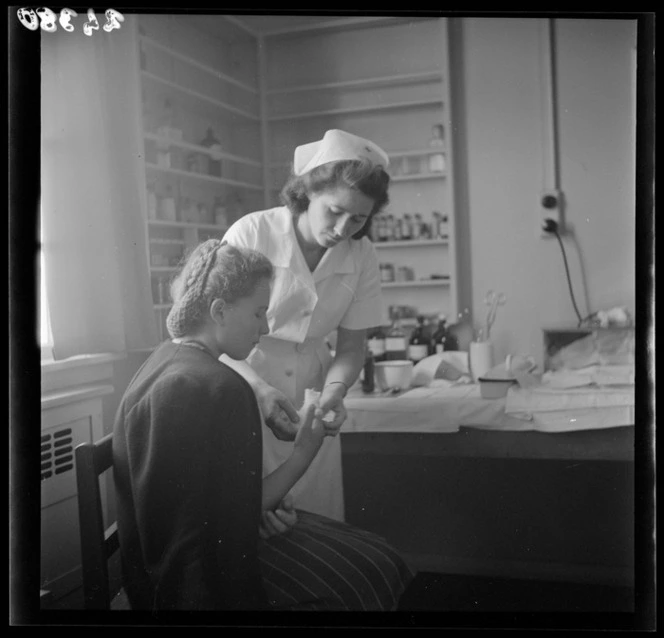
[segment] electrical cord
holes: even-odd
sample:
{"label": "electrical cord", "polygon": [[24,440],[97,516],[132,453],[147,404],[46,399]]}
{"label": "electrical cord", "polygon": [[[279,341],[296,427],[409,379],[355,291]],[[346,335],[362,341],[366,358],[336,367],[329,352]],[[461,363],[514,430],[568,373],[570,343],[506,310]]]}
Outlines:
{"label": "electrical cord", "polygon": [[578,327],[581,327],[583,320],[578,309],[573,292],[571,280],[566,255],[562,241],[558,232],[558,225],[556,221],[549,218],[545,220],[544,228],[545,232],[551,233],[555,235],[560,245],[564,263],[568,285],[573,306],[578,319]]}

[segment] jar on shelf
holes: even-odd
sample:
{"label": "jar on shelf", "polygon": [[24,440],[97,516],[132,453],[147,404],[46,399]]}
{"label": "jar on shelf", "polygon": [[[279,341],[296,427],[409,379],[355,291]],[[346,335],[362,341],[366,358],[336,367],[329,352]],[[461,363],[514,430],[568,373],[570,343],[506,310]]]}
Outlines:
{"label": "jar on shelf", "polygon": [[422,217],[419,213],[415,213],[413,217],[412,230],[411,236],[413,240],[417,240],[422,238]]}
{"label": "jar on shelf", "polygon": [[407,241],[412,239],[412,223],[411,216],[409,213],[405,213],[402,228],[402,239]]}
{"label": "jar on shelf", "polygon": [[[428,168],[430,173],[440,173],[444,172],[446,167],[445,156],[442,152],[437,152],[429,155],[428,162]],[[442,124],[435,124],[432,128],[432,135],[429,141],[429,146],[432,148],[440,148],[444,147],[444,128]]]}
{"label": "jar on shelf", "polygon": [[398,241],[402,240],[403,236],[403,221],[400,217],[396,217],[394,222],[393,231],[393,240]]}
{"label": "jar on shelf", "polygon": [[380,278],[382,283],[389,283],[395,281],[395,272],[394,265],[390,263],[379,263]]}

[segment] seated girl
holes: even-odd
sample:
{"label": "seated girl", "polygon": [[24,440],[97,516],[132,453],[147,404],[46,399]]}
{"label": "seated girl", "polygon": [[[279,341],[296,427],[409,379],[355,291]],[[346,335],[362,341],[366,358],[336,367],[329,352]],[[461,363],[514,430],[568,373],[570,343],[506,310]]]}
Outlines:
{"label": "seated girl", "polygon": [[122,399],[114,427],[113,445],[117,516],[125,590],[133,610],[394,610],[412,575],[404,561],[386,541],[376,535],[324,517],[292,508],[284,498],[315,458],[325,436],[331,434],[310,405],[303,414],[290,458],[262,479],[261,417],[253,390],[242,377],[218,359],[223,354],[242,361],[268,331],[267,317],[273,268],[268,259],[255,251],[235,248],[217,240],[207,240],[193,251],[172,286],[173,306],[166,322],[171,338],[157,347],[133,378]]}

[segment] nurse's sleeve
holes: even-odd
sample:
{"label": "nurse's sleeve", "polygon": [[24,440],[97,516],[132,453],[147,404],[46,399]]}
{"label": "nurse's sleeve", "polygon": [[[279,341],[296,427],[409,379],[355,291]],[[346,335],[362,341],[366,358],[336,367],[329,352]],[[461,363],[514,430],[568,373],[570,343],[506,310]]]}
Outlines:
{"label": "nurse's sleeve", "polygon": [[383,301],[381,289],[378,257],[374,246],[368,239],[362,239],[361,270],[357,288],[351,304],[340,322],[340,327],[353,330],[363,329],[373,327],[381,324],[383,315]]}

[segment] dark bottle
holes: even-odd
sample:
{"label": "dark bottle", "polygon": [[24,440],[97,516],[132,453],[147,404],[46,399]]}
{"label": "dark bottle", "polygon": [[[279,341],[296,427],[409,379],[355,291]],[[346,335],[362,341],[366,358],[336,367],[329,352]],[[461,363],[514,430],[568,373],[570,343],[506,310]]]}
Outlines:
{"label": "dark bottle", "polygon": [[451,341],[450,347],[446,347],[446,350],[453,350],[468,351],[474,336],[472,322],[469,311],[466,307],[464,311],[458,314],[456,323],[448,326],[448,341]]}
{"label": "dark bottle", "polygon": [[395,315],[393,322],[386,336],[386,340],[385,356],[386,360],[406,360],[407,350],[407,343],[406,336],[401,327],[398,315]]}
{"label": "dark bottle", "polygon": [[380,325],[369,332],[368,337],[368,347],[372,354],[375,362],[377,362],[385,360],[385,354],[386,344],[384,331]]}
{"label": "dark bottle", "polygon": [[373,393],[375,388],[374,373],[374,357],[367,343],[365,350],[365,359],[363,371],[362,389],[365,394]]}
{"label": "dark bottle", "polygon": [[415,363],[427,357],[429,352],[429,345],[428,345],[424,329],[424,317],[419,316],[417,320],[418,322],[409,339],[408,352],[408,358]]}
{"label": "dark bottle", "polygon": [[439,317],[439,321],[438,326],[431,339],[431,350],[432,354],[437,354],[450,349],[447,346],[448,335],[446,323],[446,316],[442,313]]}

